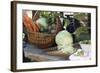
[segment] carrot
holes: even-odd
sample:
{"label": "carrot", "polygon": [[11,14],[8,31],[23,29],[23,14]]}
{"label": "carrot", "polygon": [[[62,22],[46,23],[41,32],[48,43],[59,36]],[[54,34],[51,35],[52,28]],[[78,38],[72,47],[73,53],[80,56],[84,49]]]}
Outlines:
{"label": "carrot", "polygon": [[38,29],[37,28],[35,23],[34,26],[35,31],[36,33]]}
{"label": "carrot", "polygon": [[31,28],[32,28],[32,32],[36,31],[35,30],[33,24],[30,24]]}
{"label": "carrot", "polygon": [[28,23],[29,23],[30,20],[28,16],[26,15],[25,14],[23,20]]}
{"label": "carrot", "polygon": [[39,29],[39,31],[41,27],[40,26],[37,22],[36,25]]}
{"label": "carrot", "polygon": [[34,31],[33,30],[30,24],[26,22],[24,22],[25,27],[30,31]]}
{"label": "carrot", "polygon": [[39,30],[36,23],[34,24],[35,26],[36,32],[39,32]]}
{"label": "carrot", "polygon": [[40,31],[40,28],[38,24],[35,24],[37,28],[38,31]]}
{"label": "carrot", "polygon": [[24,15],[23,21],[25,26],[29,31],[33,32],[34,30],[32,26],[32,22],[31,18],[28,17],[28,15]]}
{"label": "carrot", "polygon": [[33,27],[35,32],[39,32],[39,28],[38,28],[36,23],[34,22],[33,21],[32,27]]}
{"label": "carrot", "polygon": [[39,32],[40,30],[40,28],[39,23],[38,25],[35,21],[34,23],[33,20],[29,17],[27,16],[29,15],[24,15],[23,21],[25,26],[29,31],[34,32]]}

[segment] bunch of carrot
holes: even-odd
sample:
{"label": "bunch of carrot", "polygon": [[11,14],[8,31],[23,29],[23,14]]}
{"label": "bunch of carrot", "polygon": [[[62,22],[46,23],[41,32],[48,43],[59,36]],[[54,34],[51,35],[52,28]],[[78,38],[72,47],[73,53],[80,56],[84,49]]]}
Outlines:
{"label": "bunch of carrot", "polygon": [[39,32],[40,30],[40,25],[35,22],[33,22],[33,21],[26,13],[23,17],[23,21],[24,25],[29,32]]}

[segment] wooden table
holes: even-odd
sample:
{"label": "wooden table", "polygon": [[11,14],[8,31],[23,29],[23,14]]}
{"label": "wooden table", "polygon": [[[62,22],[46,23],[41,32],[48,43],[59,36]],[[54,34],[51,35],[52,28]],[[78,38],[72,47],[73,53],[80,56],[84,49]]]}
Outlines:
{"label": "wooden table", "polygon": [[35,46],[31,44],[27,44],[29,43],[25,44],[25,47],[23,48],[24,54],[24,56],[32,61],[38,61],[36,62],[45,61],[53,61],[66,60],[67,58],[56,56],[48,55],[45,50],[42,49]]}

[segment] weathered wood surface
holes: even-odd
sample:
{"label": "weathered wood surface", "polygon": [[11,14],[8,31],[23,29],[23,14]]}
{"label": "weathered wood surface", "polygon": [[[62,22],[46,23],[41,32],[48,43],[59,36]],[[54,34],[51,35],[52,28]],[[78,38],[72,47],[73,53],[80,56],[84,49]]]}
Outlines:
{"label": "weathered wood surface", "polygon": [[41,49],[39,49],[39,48],[35,46],[30,44],[26,44],[26,47],[24,49],[24,53],[25,57],[29,58],[30,59],[32,60],[30,61],[53,61],[66,60],[66,58],[57,56],[48,55],[45,50]]}

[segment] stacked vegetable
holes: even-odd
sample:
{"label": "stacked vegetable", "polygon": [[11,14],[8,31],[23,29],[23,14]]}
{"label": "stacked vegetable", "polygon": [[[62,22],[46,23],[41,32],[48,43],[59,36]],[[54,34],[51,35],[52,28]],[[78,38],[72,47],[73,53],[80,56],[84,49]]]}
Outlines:
{"label": "stacked vegetable", "polygon": [[33,21],[26,13],[23,18],[23,21],[24,25],[27,29],[27,31],[34,32],[39,32],[40,30],[40,25],[35,22],[33,22]]}
{"label": "stacked vegetable", "polygon": [[33,32],[37,32],[48,33],[52,33],[56,34],[63,29],[63,27],[60,20],[59,15],[59,13],[55,12],[41,11],[34,11],[34,13],[33,18],[31,18],[26,14],[24,14],[23,19],[24,26],[26,27],[28,31]]}

